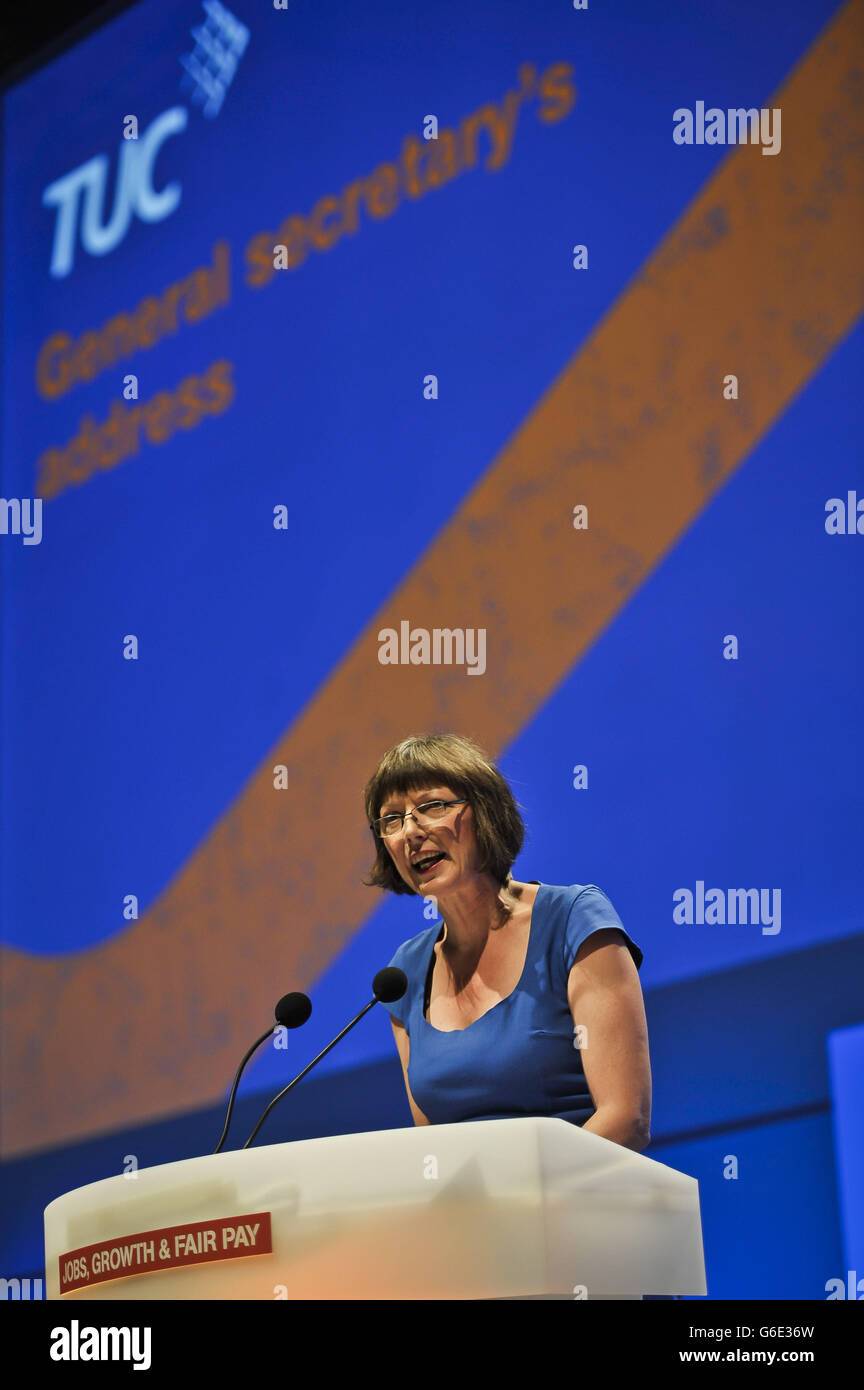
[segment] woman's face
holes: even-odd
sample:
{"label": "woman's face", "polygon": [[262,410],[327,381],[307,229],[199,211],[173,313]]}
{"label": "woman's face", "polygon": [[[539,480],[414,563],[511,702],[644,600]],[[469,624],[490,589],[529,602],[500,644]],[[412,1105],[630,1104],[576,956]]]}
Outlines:
{"label": "woman's face", "polygon": [[[448,808],[441,820],[419,824],[413,815],[404,821],[402,830],[395,835],[384,837],[383,842],[401,878],[418,894],[445,897],[477,873],[480,857],[475,835],[473,813],[470,804],[466,802]],[[459,795],[444,784],[424,784],[421,788],[405,793],[393,792],[384,799],[378,814],[409,811],[429,801],[454,799]]]}

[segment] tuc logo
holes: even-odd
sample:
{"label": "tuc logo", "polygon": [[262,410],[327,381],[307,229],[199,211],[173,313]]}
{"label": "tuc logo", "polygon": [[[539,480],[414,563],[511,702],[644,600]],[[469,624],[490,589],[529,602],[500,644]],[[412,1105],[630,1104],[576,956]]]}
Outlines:
{"label": "tuc logo", "polygon": [[174,180],[157,192],[153,185],[154,165],[161,146],[169,136],[182,132],[187,127],[188,111],[184,106],[174,106],[157,116],[137,139],[120,140],[113,208],[107,225],[103,218],[109,158],[106,154],[96,155],[49,185],[42,194],[42,206],[57,208],[50,272],[55,279],[67,276],[73,267],[79,227],[81,246],[92,256],[102,256],[115,249],[127,233],[133,214],[150,223],[162,220],[175,211],[181,199],[181,185]]}

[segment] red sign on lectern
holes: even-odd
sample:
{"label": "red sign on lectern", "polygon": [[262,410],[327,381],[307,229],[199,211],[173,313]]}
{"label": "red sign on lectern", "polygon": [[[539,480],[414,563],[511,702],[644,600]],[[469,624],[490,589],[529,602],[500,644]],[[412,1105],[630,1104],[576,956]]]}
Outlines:
{"label": "red sign on lectern", "polygon": [[272,1252],[271,1213],[264,1212],[172,1226],[128,1235],[74,1249],[59,1257],[60,1294],[99,1283],[149,1272],[215,1261],[229,1260]]}

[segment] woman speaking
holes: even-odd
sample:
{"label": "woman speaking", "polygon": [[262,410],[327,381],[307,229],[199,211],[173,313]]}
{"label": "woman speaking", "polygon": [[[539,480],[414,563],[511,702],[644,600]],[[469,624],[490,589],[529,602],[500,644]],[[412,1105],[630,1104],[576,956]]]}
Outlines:
{"label": "woman speaking", "polygon": [[451,734],[407,738],[388,751],[365,788],[366,815],[375,839],[376,857],[368,883],[390,891],[433,898],[443,919],[400,945],[390,963],[406,972],[409,988],[399,1001],[388,1005],[412,1115],[417,1125],[527,1116],[557,1116],[638,1152],[649,1144],[651,1077],[645,1013],[638,973],[643,954],[627,933],[608,897],[595,885],[558,886],[513,880],[510,870],[523,844],[524,824],[506,779],[471,739]]}

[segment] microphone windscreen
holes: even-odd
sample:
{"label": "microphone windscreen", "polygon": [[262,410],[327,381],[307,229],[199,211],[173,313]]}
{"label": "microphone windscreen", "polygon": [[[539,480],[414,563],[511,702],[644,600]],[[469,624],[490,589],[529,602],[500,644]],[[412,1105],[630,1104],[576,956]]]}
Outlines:
{"label": "microphone windscreen", "polygon": [[407,988],[407,977],[403,971],[396,967],[385,967],[376,974],[373,981],[373,992],[378,1002],[387,1003],[394,1002],[403,997]]}
{"label": "microphone windscreen", "polygon": [[276,1022],[289,1029],[299,1027],[307,1021],[311,1014],[312,1008],[311,1001],[307,995],[301,992],[291,992],[282,997],[277,1004],[275,1010]]}

